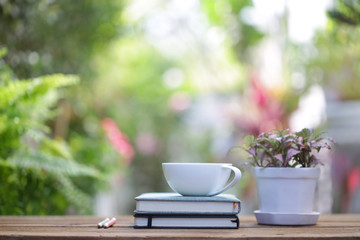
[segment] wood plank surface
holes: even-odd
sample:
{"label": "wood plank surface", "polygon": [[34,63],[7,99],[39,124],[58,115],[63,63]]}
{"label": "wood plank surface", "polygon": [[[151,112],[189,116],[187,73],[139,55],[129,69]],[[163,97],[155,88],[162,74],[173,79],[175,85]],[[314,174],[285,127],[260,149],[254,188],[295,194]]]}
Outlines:
{"label": "wood plank surface", "polygon": [[92,216],[51,216],[47,217],[27,216],[22,217],[8,216],[0,216],[0,239],[360,239],[360,215],[321,215],[317,224],[312,226],[278,226],[258,225],[254,216],[239,216],[240,220],[240,229],[174,229],[133,229],[132,225],[134,220],[132,216],[123,216],[117,217],[117,221],[115,225],[107,229],[98,229],[97,224],[103,218]]}

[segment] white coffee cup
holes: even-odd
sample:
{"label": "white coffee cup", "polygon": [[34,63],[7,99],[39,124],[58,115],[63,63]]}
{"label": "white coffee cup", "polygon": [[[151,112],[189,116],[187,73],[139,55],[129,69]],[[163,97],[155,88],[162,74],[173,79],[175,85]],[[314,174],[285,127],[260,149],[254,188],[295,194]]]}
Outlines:
{"label": "white coffee cup", "polygon": [[[170,187],[176,192],[185,196],[212,196],[217,195],[233,187],[241,178],[241,172],[238,168],[234,167],[230,164],[224,163],[162,163],[163,171],[166,179]],[[226,185],[231,175],[232,170],[234,173],[234,178],[230,183]]]}

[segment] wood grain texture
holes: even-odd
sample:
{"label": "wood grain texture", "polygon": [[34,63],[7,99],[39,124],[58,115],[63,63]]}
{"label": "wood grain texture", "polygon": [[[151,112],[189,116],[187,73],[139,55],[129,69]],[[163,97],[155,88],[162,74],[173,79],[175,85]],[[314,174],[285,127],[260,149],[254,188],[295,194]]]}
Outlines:
{"label": "wood grain texture", "polygon": [[117,217],[117,221],[115,225],[107,229],[98,229],[96,224],[104,218],[91,216],[51,216],[47,217],[27,216],[22,217],[6,216],[0,216],[0,239],[102,239],[202,239],[360,239],[360,215],[321,215],[317,224],[313,226],[276,226],[258,225],[254,216],[239,216],[240,220],[240,228],[227,230],[203,229],[133,229],[133,216],[123,216]]}

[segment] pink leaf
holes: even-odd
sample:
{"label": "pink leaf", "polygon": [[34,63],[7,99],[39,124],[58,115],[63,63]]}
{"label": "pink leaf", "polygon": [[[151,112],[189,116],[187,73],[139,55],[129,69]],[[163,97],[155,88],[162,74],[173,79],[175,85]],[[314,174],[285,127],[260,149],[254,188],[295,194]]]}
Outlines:
{"label": "pink leaf", "polygon": [[251,148],[246,151],[254,157],[256,157],[256,148],[254,147]]}
{"label": "pink leaf", "polygon": [[300,153],[300,151],[296,149],[292,148],[291,148],[287,151],[286,160],[287,161],[288,161],[294,156],[299,153]]}
{"label": "pink leaf", "polygon": [[278,161],[283,162],[283,159],[282,154],[277,154],[273,156],[278,160]]}

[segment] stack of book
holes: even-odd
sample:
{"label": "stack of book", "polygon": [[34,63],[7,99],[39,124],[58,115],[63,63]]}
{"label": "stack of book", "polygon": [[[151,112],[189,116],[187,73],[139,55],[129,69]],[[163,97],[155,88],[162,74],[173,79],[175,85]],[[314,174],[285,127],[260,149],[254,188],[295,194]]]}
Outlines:
{"label": "stack of book", "polygon": [[213,197],[185,196],[175,193],[144,193],[135,198],[136,202],[136,209],[134,212],[134,228],[239,228],[239,220],[237,216],[241,209],[241,202],[234,195],[228,194],[221,194]]}

